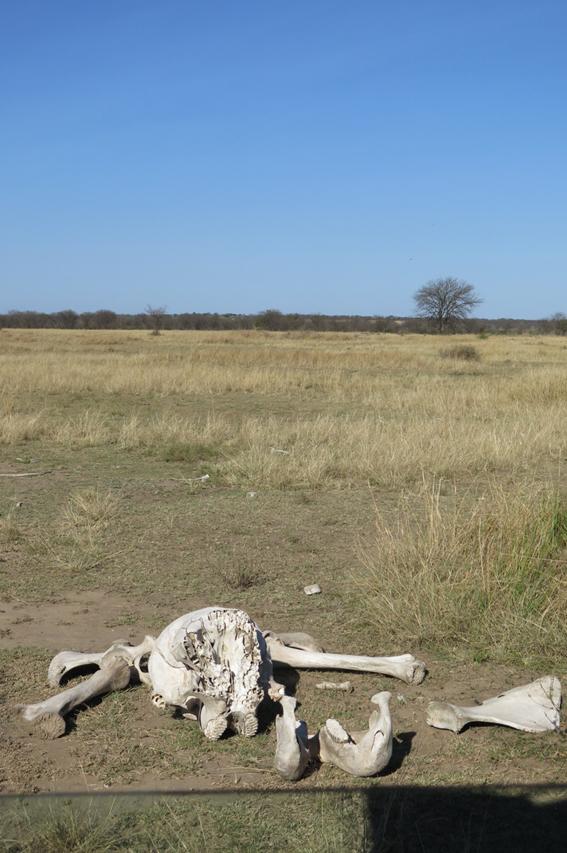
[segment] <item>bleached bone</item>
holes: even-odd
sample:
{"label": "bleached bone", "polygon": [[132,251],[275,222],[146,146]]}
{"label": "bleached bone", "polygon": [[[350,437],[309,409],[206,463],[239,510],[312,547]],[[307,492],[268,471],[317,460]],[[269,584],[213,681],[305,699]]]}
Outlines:
{"label": "bleached bone", "polygon": [[315,688],[322,690],[335,690],[347,692],[353,692],[354,689],[352,683],[348,681],[337,683],[339,682],[334,682],[324,681],[326,682],[317,683]]}
{"label": "bleached bone", "polygon": [[[179,707],[186,719],[197,719],[207,738],[217,739],[229,728],[248,737],[256,734],[258,726],[257,709],[265,697],[279,702],[285,689],[272,678],[272,659],[298,668],[347,669],[392,675],[417,684],[424,678],[425,665],[410,655],[391,657],[371,657],[325,654],[316,640],[308,634],[264,634],[242,610],[214,607],[209,607],[183,615],[167,626],[156,639],[148,636],[137,647],[118,640],[104,653],[62,652],[52,660],[48,672],[50,684],[57,685],[63,676],[78,668],[93,665],[106,669],[105,660],[117,655],[138,671],[139,679],[153,688],[152,701],[158,708]],[[66,700],[55,697],[49,700],[59,718],[81,701],[83,684],[62,694],[75,704],[66,704]],[[87,684],[99,692],[107,690],[105,676],[97,673]],[[147,672],[140,664],[147,656]],[[62,734],[61,721],[53,724]],[[29,709],[28,716],[37,713]]]}
{"label": "bleached bone", "polygon": [[[200,699],[206,704],[205,711],[201,710],[201,727],[208,737],[219,737],[218,732],[229,725],[239,733],[249,737],[257,733],[257,708],[269,689],[272,672],[271,661],[262,632],[243,611],[210,606],[180,617],[165,628],[156,640],[148,660],[148,674],[154,690],[169,705],[185,707],[194,699]],[[219,700],[221,704],[214,706],[208,700]]]}
{"label": "bleached bone", "polygon": [[131,667],[129,661],[117,653],[112,652],[103,656],[99,663],[100,669],[87,680],[43,701],[36,704],[21,705],[17,706],[25,720],[37,726],[45,737],[52,739],[62,736],[65,732],[65,716],[76,707],[99,695],[124,688],[128,685],[131,675]]}
{"label": "bleached bone", "polygon": [[558,730],[560,721],[561,687],[559,680],[553,676],[544,676],[527,685],[515,688],[486,700],[479,705],[470,707],[463,707],[444,702],[431,702],[427,714],[427,723],[433,727],[445,729],[458,733],[470,722],[484,722],[502,725],[529,732],[540,732]]}
{"label": "bleached bone", "polygon": [[281,642],[285,645],[293,648],[316,652],[324,652],[324,649],[320,643],[309,634],[304,632],[293,632],[277,633],[270,631],[264,631],[264,638],[272,637]]}
{"label": "bleached bone", "polygon": [[373,776],[386,767],[391,758],[393,746],[392,726],[389,705],[391,694],[387,692],[382,692],[373,696],[371,700],[379,708],[370,714],[368,731],[348,733],[336,719],[329,719],[319,732],[319,757],[322,762],[330,763],[355,776],[364,777]]}
{"label": "bleached bone", "polygon": [[142,657],[150,652],[155,642],[154,637],[146,636],[143,642],[136,646],[132,646],[125,641],[120,640],[115,642],[105,652],[97,653],[86,653],[74,651],[62,651],[55,656],[50,663],[48,670],[48,683],[53,687],[59,686],[63,677],[74,670],[88,666],[95,665],[99,667],[104,657],[114,652],[118,653],[135,666],[142,682],[149,683],[146,674],[140,670],[140,661]]}
{"label": "bleached bone", "polygon": [[305,721],[297,721],[295,716],[296,698],[285,695],[280,699],[283,715],[276,717],[276,734],[277,742],[275,758],[275,768],[281,777],[288,781],[295,781],[301,778],[308,764],[318,753],[318,737],[309,738]]}
{"label": "bleached bone", "polygon": [[409,683],[418,684],[422,682],[425,675],[425,664],[409,654],[389,657],[375,657],[334,654],[308,651],[287,646],[276,637],[268,634],[265,639],[273,663],[281,663],[301,669],[331,669],[379,673],[395,677]]}

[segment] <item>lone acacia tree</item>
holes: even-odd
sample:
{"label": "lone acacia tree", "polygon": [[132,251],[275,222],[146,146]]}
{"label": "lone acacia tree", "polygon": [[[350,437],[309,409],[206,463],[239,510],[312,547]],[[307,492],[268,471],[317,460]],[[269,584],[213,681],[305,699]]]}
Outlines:
{"label": "lone acacia tree", "polygon": [[148,304],[144,312],[148,320],[150,326],[152,335],[160,335],[166,312],[166,307],[164,306],[155,307]]}
{"label": "lone acacia tree", "polygon": [[483,301],[475,293],[474,286],[462,280],[451,277],[435,279],[427,283],[414,294],[414,298],[419,316],[432,320],[437,324],[438,331],[442,333],[449,325],[457,320],[463,320],[470,314],[474,307]]}

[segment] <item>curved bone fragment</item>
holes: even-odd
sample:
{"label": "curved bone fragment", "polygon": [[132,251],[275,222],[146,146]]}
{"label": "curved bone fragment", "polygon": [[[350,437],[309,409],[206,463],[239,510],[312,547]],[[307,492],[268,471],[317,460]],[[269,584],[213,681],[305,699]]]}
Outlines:
{"label": "curved bone fragment", "polygon": [[409,683],[418,684],[422,682],[425,675],[425,664],[409,654],[387,657],[375,657],[333,654],[307,651],[290,647],[279,641],[277,636],[267,635],[266,642],[273,663],[283,663],[296,668],[331,669],[379,673],[395,677]]}
{"label": "curved bone fragment", "polygon": [[49,665],[48,672],[48,683],[53,687],[59,686],[63,677],[77,669],[94,665],[100,667],[102,660],[108,655],[114,652],[119,654],[135,666],[143,683],[149,683],[146,674],[140,670],[140,659],[151,651],[155,642],[154,637],[146,636],[143,642],[136,646],[132,646],[125,641],[119,640],[112,644],[105,652],[97,653],[86,653],[74,651],[63,651],[54,656]]}
{"label": "curved bone fragment", "polygon": [[301,778],[307,766],[312,758],[316,757],[318,744],[317,736],[309,739],[306,725],[304,721],[298,721],[295,716],[296,701],[294,697],[285,695],[280,698],[283,714],[276,718],[276,732],[277,742],[275,758],[275,768],[281,777],[288,781],[295,781]]}
{"label": "curved bone fragment", "polygon": [[391,694],[387,692],[381,692],[372,697],[371,701],[378,706],[378,710],[371,712],[367,731],[348,733],[336,719],[329,719],[319,732],[319,757],[322,762],[330,763],[355,776],[364,777],[373,776],[386,767],[391,758],[393,746],[392,726],[389,705]]}
{"label": "curved bone fragment", "polygon": [[62,651],[56,655],[49,664],[47,681],[51,687],[55,687],[59,686],[63,677],[72,671],[90,665],[95,665],[100,668],[101,661],[106,653],[85,653],[73,651]]}
{"label": "curved bone fragment", "polygon": [[34,704],[16,706],[26,721],[35,724],[46,738],[52,739],[62,736],[65,732],[65,717],[71,710],[97,696],[113,691],[125,688],[129,684],[131,673],[131,664],[117,653],[112,652],[103,656],[100,662],[100,669],[87,680],[41,702]]}
{"label": "curved bone fragment", "polygon": [[433,727],[445,729],[458,733],[470,722],[484,722],[502,725],[529,732],[540,732],[558,730],[560,722],[561,686],[558,678],[554,676],[544,676],[527,685],[515,688],[486,700],[479,705],[468,707],[459,706],[445,702],[431,702],[427,714],[427,723]]}

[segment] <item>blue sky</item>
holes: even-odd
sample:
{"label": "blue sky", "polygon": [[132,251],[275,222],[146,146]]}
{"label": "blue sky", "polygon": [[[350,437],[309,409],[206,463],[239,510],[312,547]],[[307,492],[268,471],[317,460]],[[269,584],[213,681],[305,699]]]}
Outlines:
{"label": "blue sky", "polygon": [[0,309],[143,310],[147,303],[166,305],[170,311],[257,311],[270,307],[303,312],[386,314],[412,314],[412,293],[429,279],[453,274],[473,283],[485,302],[476,313],[485,316],[542,317],[567,308],[567,112],[565,108],[567,5],[559,0],[477,2],[286,0],[200,0],[100,0],[96,2],[7,0],[0,5]]}

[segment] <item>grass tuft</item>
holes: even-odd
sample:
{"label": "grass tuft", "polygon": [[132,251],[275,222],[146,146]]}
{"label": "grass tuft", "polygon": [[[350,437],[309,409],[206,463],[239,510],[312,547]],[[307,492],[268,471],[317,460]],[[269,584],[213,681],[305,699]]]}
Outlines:
{"label": "grass tuft", "polygon": [[443,358],[453,359],[467,361],[479,361],[481,357],[480,353],[476,347],[472,345],[456,345],[440,351],[440,356]]}
{"label": "grass tuft", "polygon": [[362,562],[356,578],[363,591],[367,615],[387,631],[388,638],[448,649],[458,645],[467,647],[475,659],[518,660],[540,659],[559,660],[567,642],[567,625],[564,616],[567,605],[566,569],[567,507],[561,496],[528,483],[511,494],[495,482],[481,497],[443,497],[440,480],[425,486],[418,496],[405,494],[393,518],[376,507],[376,527],[373,539],[362,548]]}

